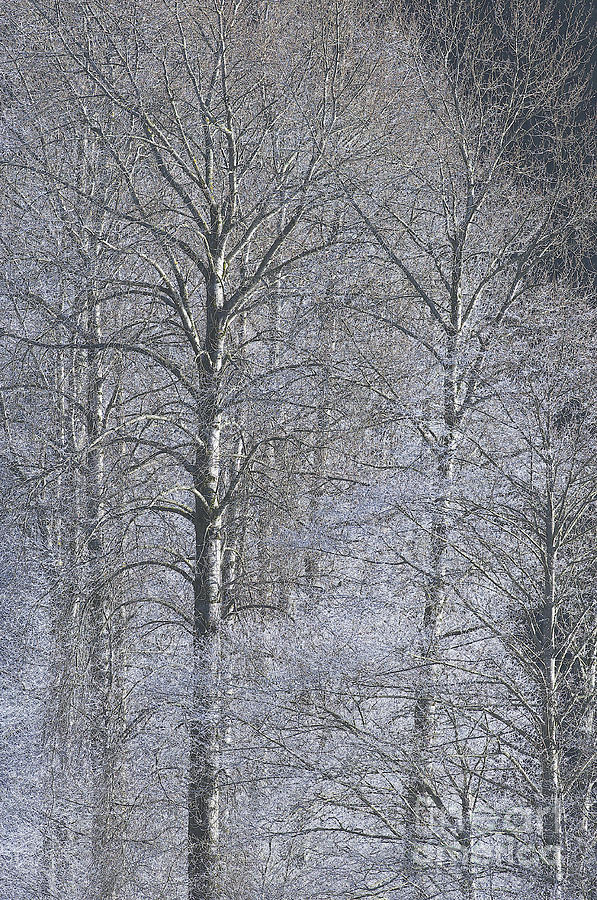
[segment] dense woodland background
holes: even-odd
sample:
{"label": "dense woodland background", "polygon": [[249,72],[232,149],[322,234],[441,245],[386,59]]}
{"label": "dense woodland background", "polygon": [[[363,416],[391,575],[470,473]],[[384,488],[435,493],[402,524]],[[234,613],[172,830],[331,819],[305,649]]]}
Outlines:
{"label": "dense woodland background", "polygon": [[0,672],[2,687],[0,894],[3,900],[250,900],[597,900],[597,458],[595,252],[594,18],[589,8],[525,0],[488,4],[451,0],[406,5],[346,0],[12,0],[0,17],[0,519]]}

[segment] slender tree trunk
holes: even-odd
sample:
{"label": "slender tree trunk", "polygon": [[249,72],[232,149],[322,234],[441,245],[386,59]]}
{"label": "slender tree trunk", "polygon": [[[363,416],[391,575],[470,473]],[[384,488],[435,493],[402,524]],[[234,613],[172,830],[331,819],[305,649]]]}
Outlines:
{"label": "slender tree trunk", "polygon": [[[264,579],[264,599],[267,607],[276,606],[284,613],[294,616],[294,605],[291,597],[290,584],[285,572],[280,573],[280,558],[279,548],[276,548],[274,510],[269,503],[265,501],[263,522],[261,529],[265,554]],[[269,371],[272,375],[277,372],[280,364],[280,347],[283,295],[283,280],[280,273],[275,279],[269,290],[267,312],[269,328],[268,345],[268,361]],[[272,478],[277,476],[277,451],[274,443],[270,442],[266,449],[267,466]],[[282,231],[286,223],[286,207],[279,214],[278,230]],[[287,192],[283,189],[282,195],[286,201]],[[275,147],[277,154],[280,148]],[[274,403],[278,402],[274,396]]]}
{"label": "slender tree trunk", "polygon": [[219,839],[219,732],[217,718],[217,696],[221,583],[219,517],[209,519],[203,511],[196,508],[196,543],[198,567],[194,591],[194,634],[193,645],[194,663],[192,719],[190,730],[190,762],[188,804],[189,874],[189,900],[213,900],[217,895],[218,849]]}
{"label": "slender tree trunk", "polygon": [[461,890],[462,900],[476,900],[477,895],[475,877],[473,866],[472,841],[472,814],[471,795],[466,787],[461,796],[461,827],[459,837],[461,851],[460,866]]}
{"label": "slender tree trunk", "polygon": [[[59,449],[61,468],[57,477],[51,516],[44,524],[45,549],[49,563],[48,579],[51,602],[49,613],[51,626],[51,661],[49,695],[44,726],[44,748],[47,759],[47,806],[42,849],[41,868],[42,883],[41,896],[50,900],[59,896],[67,900],[71,895],[68,882],[68,872],[72,850],[68,845],[65,801],[68,794],[67,779],[68,766],[67,743],[70,733],[71,681],[70,614],[72,606],[72,584],[68,581],[77,562],[69,554],[70,548],[65,520],[66,505],[72,501],[68,491],[71,482],[67,466],[68,452],[67,420],[68,414],[65,352],[60,344],[65,337],[59,327],[56,333],[57,350],[55,359],[53,388],[56,411],[56,445]],[[60,311],[64,313],[64,305],[61,301]]]}
{"label": "slender tree trunk", "polygon": [[86,537],[88,560],[88,609],[90,628],[90,755],[92,770],[91,880],[89,897],[99,900],[112,900],[116,887],[117,873],[113,858],[115,749],[112,741],[114,725],[111,706],[112,669],[111,650],[111,617],[109,589],[106,585],[107,575],[103,519],[104,489],[104,458],[103,435],[104,430],[102,353],[99,349],[102,337],[101,311],[99,301],[91,290],[88,302],[87,408],[86,498],[87,502]]}
{"label": "slender tree trunk", "polygon": [[582,857],[580,881],[583,887],[583,900],[597,900],[597,864],[595,844],[595,836],[592,825],[595,814],[595,787],[597,783],[594,770],[595,714],[594,701],[597,683],[597,647],[591,642],[589,663],[585,681],[586,711],[582,721],[583,739],[583,766],[586,772],[582,793],[581,821]]}
{"label": "slender tree trunk", "polygon": [[560,765],[558,742],[557,679],[556,670],[556,591],[553,496],[551,485],[548,485],[548,500],[546,513],[544,595],[541,620],[542,630],[542,672],[544,680],[544,690],[542,716],[542,836],[546,866],[544,881],[544,900],[562,900],[562,843]]}
{"label": "slender tree trunk", "polygon": [[[333,280],[328,280],[325,301],[317,304],[317,320],[320,349],[325,355],[325,360],[321,366],[319,389],[316,402],[315,419],[312,435],[313,448],[310,461],[312,469],[308,514],[311,532],[313,539],[318,534],[328,455],[327,447],[331,421],[328,405],[330,392],[329,373],[326,363],[335,350],[335,338],[333,321],[329,313],[328,303],[334,287]],[[319,600],[323,591],[321,554],[316,548],[306,554],[305,562],[306,590],[314,603]]]}
{"label": "slender tree trunk", "polygon": [[195,485],[195,556],[193,653],[194,657],[192,717],[190,731],[190,759],[188,801],[188,864],[189,900],[216,900],[218,893],[220,819],[220,751],[218,686],[219,676],[219,629],[221,618],[222,588],[222,523],[218,500],[221,472],[221,451],[222,415],[220,407],[220,381],[224,355],[224,333],[220,317],[223,301],[222,285],[223,265],[219,260],[207,289],[207,316],[205,358],[201,375],[204,392],[202,417],[204,443],[197,450]]}
{"label": "slender tree trunk", "polygon": [[418,655],[420,668],[415,689],[413,720],[413,752],[412,767],[405,799],[405,863],[407,872],[411,876],[419,861],[428,864],[426,849],[432,822],[433,808],[428,790],[433,778],[432,746],[435,723],[438,671],[438,641],[446,597],[446,560],[454,461],[457,399],[457,370],[458,334],[455,326],[453,333],[448,336],[448,348],[443,380],[444,398],[443,421],[443,434],[437,449],[436,493],[430,529],[429,548],[429,574],[425,590],[425,604],[423,622],[419,635]]}
{"label": "slender tree trunk", "polygon": [[[110,578],[110,583],[105,595],[107,604],[105,611],[108,643],[107,652],[107,731],[108,747],[107,758],[110,789],[110,818],[111,824],[109,861],[115,876],[111,894],[117,900],[125,888],[127,829],[127,709],[125,676],[127,665],[128,606],[121,604],[124,599],[123,580]],[[116,522],[124,521],[127,499],[126,461],[127,455],[126,442],[120,439],[113,449],[118,462],[116,469],[116,483],[111,492],[111,513]],[[122,407],[124,372],[124,360],[121,352],[114,355],[115,395],[111,400],[112,415],[117,421],[117,433],[123,435]],[[119,527],[113,524],[112,529],[119,528],[113,539],[121,542],[123,533]],[[121,555],[123,547],[120,543],[110,551]],[[104,553],[109,551],[104,545]]]}
{"label": "slender tree trunk", "polygon": [[[248,501],[245,493],[241,492],[228,504],[223,517],[222,574],[222,619],[233,617],[237,608],[237,580],[239,567],[242,562],[246,539],[248,517]],[[228,478],[228,485],[239,480],[244,462],[245,442],[245,411],[241,410],[237,416],[238,435]],[[236,354],[242,357],[247,336],[247,315],[241,314],[239,323]],[[244,260],[241,275],[244,271]]]}

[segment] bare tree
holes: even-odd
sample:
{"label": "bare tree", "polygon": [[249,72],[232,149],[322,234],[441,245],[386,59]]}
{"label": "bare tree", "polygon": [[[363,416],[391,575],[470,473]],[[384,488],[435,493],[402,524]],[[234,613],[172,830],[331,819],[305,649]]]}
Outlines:
{"label": "bare tree", "polygon": [[[149,10],[145,20],[138,19],[134,6],[115,8],[86,3],[82,11],[63,4],[53,11],[36,10],[52,51],[56,89],[60,100],[124,187],[114,197],[94,190],[82,179],[51,172],[60,190],[87,206],[89,242],[118,251],[124,261],[121,278],[102,281],[140,299],[148,313],[145,323],[133,320],[115,347],[163,373],[183,400],[175,419],[154,415],[154,432],[167,425],[177,430],[181,440],[146,434],[136,439],[152,460],[156,451],[177,465],[189,480],[188,499],[149,501],[156,512],[182,518],[192,529],[193,548],[165,564],[193,585],[194,697],[190,731],[189,815],[189,895],[193,898],[215,896],[217,891],[219,817],[220,726],[217,719],[219,638],[223,593],[223,531],[229,507],[244,477],[269,440],[245,434],[229,413],[230,392],[236,390],[229,346],[240,321],[265,301],[267,290],[283,273],[334,242],[338,223],[325,211],[330,196],[326,155],[342,153],[342,120],[359,90],[356,80],[344,71],[341,4],[309,21],[298,12],[298,36],[276,66],[263,58],[294,6],[282,11],[231,2],[188,9],[179,4]],[[103,552],[100,534],[102,459],[98,438],[102,429],[102,335],[95,305],[88,308],[89,418],[89,479],[88,540],[91,556],[99,562]],[[102,233],[99,223],[106,215],[119,221],[126,240]],[[89,167],[91,148],[81,145],[81,167]],[[26,164],[31,171],[47,173],[42,164]]]}
{"label": "bare tree", "polygon": [[[593,751],[584,736],[590,725],[595,629],[594,600],[584,585],[595,563],[589,545],[594,530],[595,474],[593,465],[595,430],[590,400],[592,377],[589,368],[595,331],[592,311],[576,298],[574,316],[568,307],[564,327],[562,306],[556,296],[567,296],[560,283],[554,284],[553,298],[536,302],[531,320],[509,339],[517,351],[505,368],[508,378],[487,410],[489,427],[483,440],[474,442],[479,466],[494,473],[489,494],[474,505],[475,531],[481,541],[478,555],[461,548],[490,593],[477,611],[480,621],[497,637],[524,679],[508,685],[526,711],[526,751],[534,766],[527,771],[528,802],[537,812],[543,848],[538,854],[538,880],[545,898],[561,898],[565,891],[584,890],[578,882],[580,868],[565,854],[576,828],[586,829],[586,800],[575,798],[592,794],[587,777],[594,763]],[[568,845],[564,840],[564,821],[568,821]],[[578,344],[579,334],[586,334],[586,344]],[[584,873],[585,889],[591,877]],[[497,599],[491,612],[491,596]]]}
{"label": "bare tree", "polygon": [[[384,138],[391,136],[377,163],[371,155],[366,182],[344,179],[347,199],[366,226],[382,262],[389,267],[399,294],[408,298],[398,313],[368,312],[411,341],[421,359],[425,359],[432,389],[426,402],[418,398],[404,416],[429,448],[436,479],[428,519],[422,523],[429,543],[423,588],[425,601],[417,656],[421,666],[413,713],[413,772],[405,801],[412,822],[406,829],[407,867],[413,864],[418,845],[424,844],[431,809],[432,743],[440,633],[450,589],[448,575],[457,455],[483,395],[487,354],[508,315],[534,286],[542,259],[547,266],[563,240],[581,225],[585,213],[573,199],[584,176],[574,182],[569,171],[557,168],[558,160],[575,152],[576,136],[569,126],[583,101],[582,84],[575,78],[582,60],[582,28],[553,34],[554,9],[546,10],[540,25],[527,4],[495,9],[492,20],[465,4],[448,2],[424,8],[406,39],[404,26],[396,35],[389,56],[403,43],[412,62],[392,76],[390,90],[401,90],[406,102],[394,108],[387,93]],[[538,143],[544,158],[528,163],[528,145]],[[388,381],[382,393],[389,405],[396,401]]]}

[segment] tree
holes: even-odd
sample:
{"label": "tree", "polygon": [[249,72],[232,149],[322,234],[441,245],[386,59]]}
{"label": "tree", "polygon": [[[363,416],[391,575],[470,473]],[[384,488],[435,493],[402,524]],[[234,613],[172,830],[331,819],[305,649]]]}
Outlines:
{"label": "tree", "polygon": [[[395,314],[365,306],[362,313],[384,321],[398,335],[409,339],[428,368],[431,390],[424,402],[419,394],[402,415],[427,444],[435,475],[429,512],[420,523],[429,543],[422,587],[425,599],[417,657],[421,665],[413,712],[414,769],[405,799],[411,820],[406,832],[407,867],[411,866],[429,826],[433,761],[431,755],[441,631],[449,595],[450,544],[457,484],[457,462],[464,434],[475,428],[475,411],[486,392],[485,377],[487,353],[500,332],[505,318],[535,286],[540,265],[549,266],[562,241],[581,227],[586,212],[573,200],[584,177],[558,167],[560,160],[583,155],[571,126],[583,101],[583,85],[575,79],[583,58],[582,21],[553,33],[554,9],[544,10],[541,24],[525,3],[496,8],[490,28],[484,12],[459,2],[426,6],[408,35],[413,68],[402,77],[409,101],[393,108],[388,92],[381,154],[372,158],[365,177],[343,178],[347,199],[366,226],[380,259],[392,273],[401,300]],[[528,143],[542,147],[540,159],[529,160]],[[396,401],[390,381],[382,396],[390,406]],[[404,25],[394,38],[404,42]],[[395,90],[396,75],[388,90]]]}
{"label": "tree", "polygon": [[[590,401],[592,378],[589,370],[594,332],[591,309],[577,296],[573,314],[569,297],[560,282],[555,282],[551,293],[537,296],[527,323],[523,321],[509,337],[509,359],[505,354],[499,393],[489,405],[487,436],[475,445],[479,465],[496,473],[488,482],[488,494],[464,509],[479,522],[473,530],[480,542],[476,555],[465,552],[489,592],[478,615],[484,626],[490,628],[523,678],[509,683],[517,705],[523,704],[527,714],[525,754],[534,762],[526,777],[530,805],[537,810],[543,848],[538,855],[540,888],[546,898],[561,897],[564,891],[586,890],[592,876],[581,875],[572,858],[567,859],[563,833],[565,819],[568,823],[569,843],[576,828],[586,828],[586,812],[580,814],[573,794],[592,793],[586,778],[594,763],[593,750],[585,737],[591,705],[595,614],[593,599],[585,585],[594,565],[590,534],[594,532],[595,473],[593,468],[595,429]],[[580,334],[586,335],[586,344],[578,344]]]}
{"label": "tree", "polygon": [[[325,212],[329,198],[324,154],[341,149],[341,122],[359,90],[342,73],[340,34],[343,27],[340,7],[310,23],[300,19],[299,40],[288,49],[285,74],[262,66],[267,41],[275,38],[281,26],[281,12],[230,3],[186,11],[178,4],[153,10],[140,22],[133,7],[115,9],[87,3],[82,12],[65,4],[52,11],[36,10],[52,52],[53,76],[61,103],[117,174],[122,190],[110,197],[38,163],[24,167],[53,179],[59,190],[87,206],[89,239],[119,252],[119,277],[102,281],[103,290],[126,291],[147,305],[146,325],[134,319],[112,346],[162,372],[181,398],[184,415],[163,421],[180,432],[182,440],[141,435],[136,443],[175,462],[189,480],[190,501],[148,502],[159,513],[183,517],[192,529],[194,550],[164,564],[193,583],[194,697],[190,736],[189,812],[189,873],[191,898],[213,896],[217,889],[219,810],[219,728],[216,715],[220,624],[224,589],[223,536],[229,506],[255,458],[270,441],[255,438],[249,443],[229,414],[230,393],[237,390],[228,349],[238,323],[264,301],[263,286],[335,241],[337,221]],[[102,460],[96,441],[101,426],[100,371],[91,377],[89,474],[91,479],[101,478]],[[99,491],[96,484],[90,488],[89,546],[99,559],[103,550],[98,543]],[[104,342],[92,310],[90,364],[100,363]],[[136,238],[103,235],[97,223],[107,215]],[[89,166],[90,148],[81,146],[82,165]],[[305,40],[310,66],[301,71]],[[247,55],[248,28],[252,29],[252,53]],[[161,50],[167,34],[168,56]],[[232,447],[243,448],[235,460]]]}

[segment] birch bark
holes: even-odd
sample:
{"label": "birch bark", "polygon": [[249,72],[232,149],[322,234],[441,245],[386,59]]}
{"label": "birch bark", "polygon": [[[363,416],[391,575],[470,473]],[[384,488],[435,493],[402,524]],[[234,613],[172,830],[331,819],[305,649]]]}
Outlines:
{"label": "birch bark", "polygon": [[544,881],[544,900],[562,900],[562,839],[560,767],[556,635],[557,598],[556,587],[556,563],[557,551],[555,535],[554,485],[553,464],[548,449],[547,491],[545,517],[545,528],[543,608],[541,612],[541,672],[543,680],[541,752],[542,774],[542,834],[545,856],[546,869]]}
{"label": "birch bark", "polygon": [[203,391],[201,416],[204,442],[197,448],[194,494],[195,561],[193,635],[193,701],[190,734],[190,754],[188,804],[188,858],[189,900],[214,900],[218,895],[220,816],[220,737],[218,724],[219,630],[222,612],[222,521],[218,493],[221,476],[221,447],[222,419],[220,385],[224,355],[224,331],[221,318],[224,299],[223,290],[223,255],[215,255],[213,269],[206,287],[207,315],[205,342],[200,374]]}

